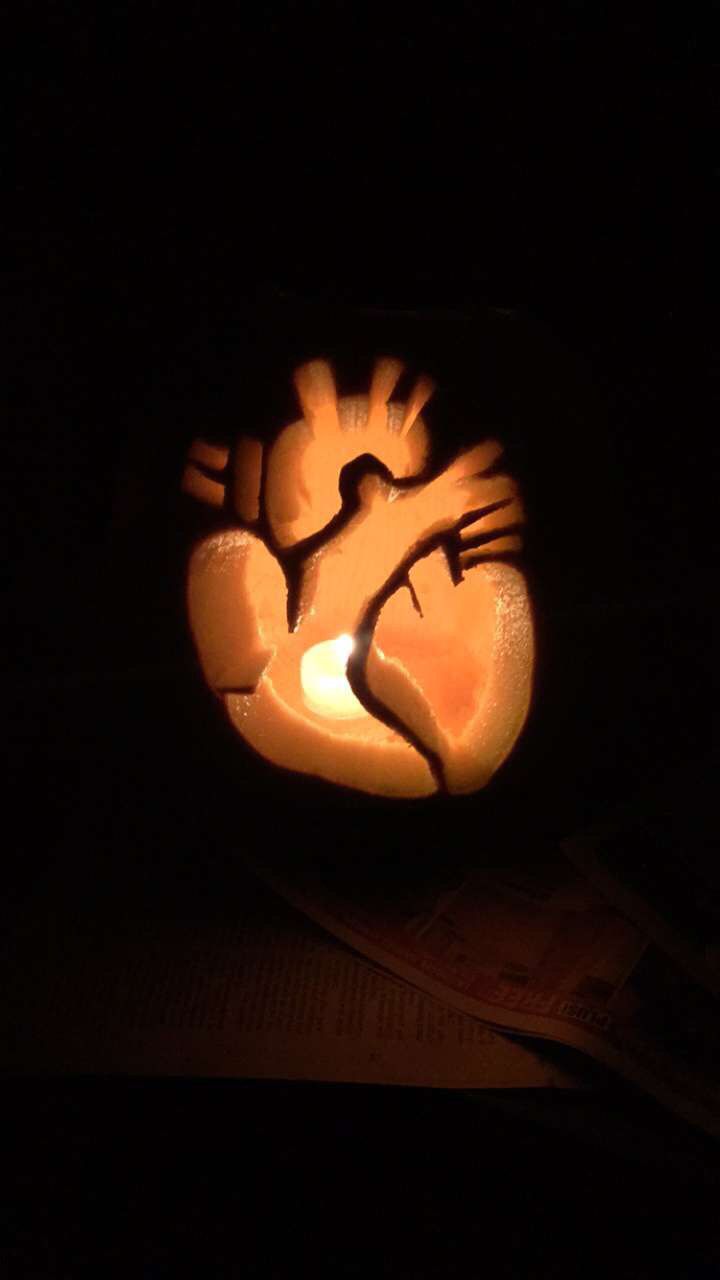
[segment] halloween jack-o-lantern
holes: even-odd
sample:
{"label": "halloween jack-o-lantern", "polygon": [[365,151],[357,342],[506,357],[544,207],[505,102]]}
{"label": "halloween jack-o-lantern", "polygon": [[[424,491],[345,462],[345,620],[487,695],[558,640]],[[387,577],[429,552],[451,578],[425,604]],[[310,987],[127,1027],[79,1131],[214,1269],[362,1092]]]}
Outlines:
{"label": "halloween jack-o-lantern", "polygon": [[367,395],[338,398],[332,370],[322,359],[301,366],[294,376],[303,418],[283,429],[269,448],[245,435],[229,450],[198,440],[191,446],[183,479],[185,492],[231,512],[233,526],[203,539],[190,556],[187,591],[190,626],[206,680],[242,737],[266,759],[285,767],[378,795],[418,798],[440,790],[464,794],[484,786],[511,750],[527,716],[532,681],[533,631],[524,576],[504,555],[518,550],[522,511],[514,482],[496,469],[501,446],[489,440],[465,451],[438,473],[429,465],[430,439],[420,412],[434,390],[430,380],[420,377],[405,403],[391,399],[403,368],[395,359],[377,360]]}

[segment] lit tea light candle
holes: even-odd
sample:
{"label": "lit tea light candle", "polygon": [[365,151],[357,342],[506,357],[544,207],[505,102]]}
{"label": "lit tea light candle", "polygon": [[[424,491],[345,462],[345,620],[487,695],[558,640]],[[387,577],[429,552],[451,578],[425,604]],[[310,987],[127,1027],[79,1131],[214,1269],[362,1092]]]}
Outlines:
{"label": "lit tea light candle", "polygon": [[354,648],[354,639],[348,634],[342,634],[337,638],[314,645],[303,654],[300,665],[300,677],[304,701],[307,707],[318,714],[333,719],[350,719],[369,715],[353,692],[346,674],[347,662]]}

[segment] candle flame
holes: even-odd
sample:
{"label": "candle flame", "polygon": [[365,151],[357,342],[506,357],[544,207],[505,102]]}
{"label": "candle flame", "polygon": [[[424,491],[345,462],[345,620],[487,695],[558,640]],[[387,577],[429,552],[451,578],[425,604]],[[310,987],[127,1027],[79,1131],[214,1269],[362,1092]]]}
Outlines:
{"label": "candle flame", "polygon": [[368,714],[352,690],[346,674],[347,662],[354,648],[354,640],[350,634],[342,634],[334,639],[311,646],[301,657],[300,676],[304,702],[309,709],[320,715],[333,719],[353,719]]}

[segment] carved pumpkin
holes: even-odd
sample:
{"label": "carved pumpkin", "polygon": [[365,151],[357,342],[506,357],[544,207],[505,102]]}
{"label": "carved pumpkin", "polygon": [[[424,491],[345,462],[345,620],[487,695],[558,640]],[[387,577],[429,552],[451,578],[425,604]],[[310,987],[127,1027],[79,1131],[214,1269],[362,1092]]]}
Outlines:
{"label": "carved pumpkin", "polygon": [[514,482],[495,468],[502,448],[490,440],[465,451],[436,475],[428,466],[430,439],[420,412],[434,389],[427,378],[419,379],[405,404],[391,398],[403,368],[398,361],[383,358],[376,363],[368,395],[338,398],[330,365],[321,359],[299,367],[294,377],[303,417],[283,429],[265,453],[259,441],[242,436],[231,451],[197,440],[190,449],[182,487],[196,498],[230,510],[234,526],[204,539],[191,553],[187,589],[190,626],[206,681],[223,702],[234,727],[253,748],[273,763],[385,797],[419,797],[441,790],[466,794],[483,786],[512,749],[529,710],[533,660],[533,630],[524,576],[503,554],[519,550],[522,510]]}

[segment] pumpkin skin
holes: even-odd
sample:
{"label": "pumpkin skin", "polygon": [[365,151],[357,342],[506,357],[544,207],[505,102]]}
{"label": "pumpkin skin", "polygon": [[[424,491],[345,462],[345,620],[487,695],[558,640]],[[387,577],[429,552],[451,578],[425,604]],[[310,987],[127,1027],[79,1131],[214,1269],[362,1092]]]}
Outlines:
{"label": "pumpkin skin", "polygon": [[[437,792],[468,793],[483,787],[510,752],[526,720],[532,688],[533,626],[526,584],[520,569],[500,557],[518,550],[522,507],[513,481],[495,470],[501,447],[491,440],[465,451],[436,476],[428,470],[429,434],[420,412],[433,389],[428,379],[419,379],[406,404],[390,399],[403,367],[396,360],[378,360],[367,396],[337,398],[331,367],[317,360],[298,368],[294,378],[304,416],[281,431],[264,458],[261,443],[242,436],[231,455],[195,441],[182,482],[186,492],[205,502],[230,505],[236,526],[202,540],[191,553],[187,583],[188,618],[203,673],[242,738],[272,763],[377,795],[416,798]],[[340,667],[329,667],[338,644],[343,646]],[[352,491],[340,493],[349,475]]]}

